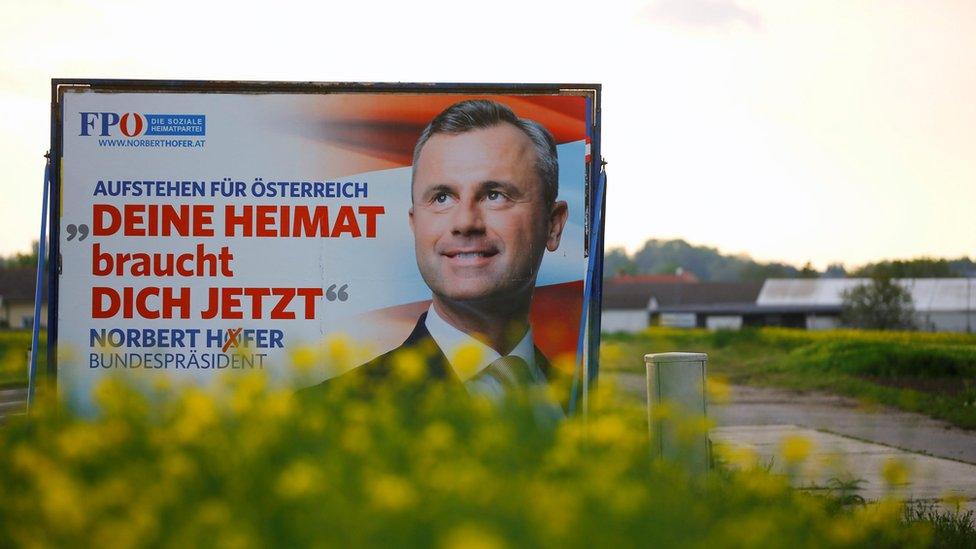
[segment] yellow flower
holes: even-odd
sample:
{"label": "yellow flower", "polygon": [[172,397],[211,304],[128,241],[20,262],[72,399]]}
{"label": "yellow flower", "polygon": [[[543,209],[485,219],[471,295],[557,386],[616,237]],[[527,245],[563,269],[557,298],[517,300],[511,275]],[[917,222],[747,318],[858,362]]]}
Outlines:
{"label": "yellow flower", "polygon": [[711,377],[706,377],[706,393],[710,401],[719,404],[729,403],[731,391],[727,382],[723,380]]}
{"label": "yellow flower", "polygon": [[94,424],[83,423],[66,427],[58,436],[57,441],[61,455],[70,460],[82,460],[90,458],[98,454],[103,445],[99,430]]}
{"label": "yellow flower", "polygon": [[831,539],[838,544],[846,546],[854,543],[858,538],[859,534],[859,530],[853,521],[847,520],[843,517],[839,517],[832,523],[828,533]]}
{"label": "yellow flower", "polygon": [[296,401],[293,390],[288,389],[282,389],[269,394],[264,401],[262,409],[265,417],[268,418],[281,419],[289,417],[294,411],[296,407]]}
{"label": "yellow flower", "polygon": [[310,494],[321,489],[323,478],[320,470],[307,460],[292,462],[279,476],[275,487],[278,494],[287,499],[298,498]]}
{"label": "yellow flower", "polygon": [[168,376],[164,375],[158,375],[153,377],[152,385],[157,391],[164,392],[168,392],[172,390],[173,386],[172,380]]}
{"label": "yellow flower", "polygon": [[178,440],[182,442],[187,442],[197,439],[217,423],[218,413],[214,399],[200,390],[188,389],[182,399],[183,409],[173,426],[174,432]]}
{"label": "yellow flower", "polygon": [[326,362],[330,369],[337,374],[343,373],[351,369],[356,366],[353,347],[348,337],[343,334],[334,334],[327,337],[325,342],[326,354]]}
{"label": "yellow flower", "polygon": [[309,373],[320,361],[318,354],[314,348],[307,346],[299,346],[291,352],[290,362],[296,373],[300,375]]}
{"label": "yellow flower", "polygon": [[457,348],[453,354],[453,359],[451,363],[462,378],[466,378],[474,374],[476,369],[483,360],[484,355],[481,347],[472,342],[461,345]]}
{"label": "yellow flower", "polygon": [[677,422],[675,432],[677,440],[684,444],[688,444],[695,443],[702,440],[707,434],[709,430],[715,423],[708,418],[703,416],[698,417],[687,417]]}
{"label": "yellow flower", "polygon": [[423,378],[426,370],[424,360],[420,353],[416,351],[408,349],[404,349],[395,353],[393,358],[394,370],[401,380],[412,383],[419,381]]}
{"label": "yellow flower", "polygon": [[713,450],[722,462],[728,463],[732,467],[740,469],[752,469],[757,467],[759,463],[759,455],[754,448],[747,446],[737,446],[721,443],[717,443],[713,445]]}
{"label": "yellow flower", "polygon": [[790,487],[785,478],[772,475],[760,469],[754,469],[746,471],[739,477],[744,487],[758,495],[767,498],[777,497],[790,490]]}
{"label": "yellow flower", "polygon": [[467,523],[455,528],[449,532],[442,542],[443,549],[501,549],[507,546],[503,540],[491,531],[483,526],[475,524]]}
{"label": "yellow flower", "polygon": [[[600,360],[603,365],[610,368],[624,368],[625,355],[621,345],[608,342],[600,346]],[[639,362],[639,358],[634,362]]]}
{"label": "yellow flower", "polygon": [[223,501],[214,499],[202,500],[198,505],[199,508],[196,513],[196,518],[201,524],[209,526],[217,526],[230,524],[233,519],[233,514],[227,504]]}
{"label": "yellow flower", "polygon": [[947,507],[954,510],[958,513],[962,507],[962,506],[968,499],[964,494],[957,492],[949,491],[940,498],[942,503]]}
{"label": "yellow flower", "polygon": [[124,411],[127,407],[129,403],[128,401],[131,396],[131,389],[117,377],[111,376],[104,378],[97,382],[94,392],[95,401],[102,410],[109,411]]}
{"label": "yellow flower", "polygon": [[438,421],[428,426],[424,431],[424,443],[423,447],[433,450],[442,450],[449,449],[452,445],[454,441],[454,430],[446,423],[442,421]]}
{"label": "yellow flower", "polygon": [[861,528],[872,528],[883,527],[894,523],[899,520],[903,513],[904,505],[900,500],[889,498],[883,498],[879,502],[857,509],[854,518]]}
{"label": "yellow flower", "polygon": [[190,475],[196,471],[192,461],[183,454],[178,452],[171,452],[163,457],[161,463],[161,468],[164,475],[170,479],[175,480],[180,480]]}
{"label": "yellow flower", "polygon": [[614,416],[605,416],[594,419],[589,425],[589,434],[594,442],[602,444],[613,444],[621,441],[627,437],[629,431],[626,424],[621,418]]}
{"label": "yellow flower", "polygon": [[674,405],[669,402],[663,402],[653,405],[650,409],[651,421],[662,421],[671,419],[675,416],[676,412]]}
{"label": "yellow flower", "polygon": [[230,400],[230,404],[232,409],[235,413],[243,415],[250,411],[258,399],[265,392],[267,385],[267,376],[262,372],[250,372],[240,375],[236,375],[232,378],[231,382],[233,389]]}
{"label": "yellow flower", "polygon": [[809,456],[813,448],[812,442],[804,436],[792,435],[783,439],[781,443],[781,454],[785,462],[789,465],[796,465],[806,460]]}
{"label": "yellow flower", "polygon": [[910,477],[910,472],[907,463],[900,459],[896,458],[889,458],[884,463],[881,471],[882,477],[889,488],[895,486],[905,485],[909,483]]}
{"label": "yellow flower", "polygon": [[370,449],[371,445],[370,437],[368,429],[357,425],[348,425],[343,431],[340,442],[342,449],[345,451],[355,455],[365,454]]}
{"label": "yellow flower", "polygon": [[414,504],[417,498],[415,491],[409,483],[401,478],[390,475],[379,475],[369,481],[369,491],[373,504],[382,509],[393,510],[401,510]]}

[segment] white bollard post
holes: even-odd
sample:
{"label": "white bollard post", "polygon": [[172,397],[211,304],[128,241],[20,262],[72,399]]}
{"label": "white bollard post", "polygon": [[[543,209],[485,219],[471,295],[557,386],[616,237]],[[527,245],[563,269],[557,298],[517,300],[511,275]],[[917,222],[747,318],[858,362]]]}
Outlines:
{"label": "white bollard post", "polygon": [[680,462],[694,474],[702,475],[710,468],[708,434],[704,427],[707,414],[705,384],[707,354],[697,353],[671,352],[644,355],[647,373],[648,417],[653,456]]}

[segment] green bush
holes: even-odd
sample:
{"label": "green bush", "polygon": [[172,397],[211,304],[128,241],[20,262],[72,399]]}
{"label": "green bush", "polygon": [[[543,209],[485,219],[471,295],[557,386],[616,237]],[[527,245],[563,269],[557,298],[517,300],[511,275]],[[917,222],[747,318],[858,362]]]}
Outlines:
{"label": "green bush", "polygon": [[798,365],[870,376],[893,377],[923,377],[930,378],[953,377],[976,377],[976,348],[968,346],[956,346],[849,340],[825,341],[813,342],[794,351],[791,357]]}

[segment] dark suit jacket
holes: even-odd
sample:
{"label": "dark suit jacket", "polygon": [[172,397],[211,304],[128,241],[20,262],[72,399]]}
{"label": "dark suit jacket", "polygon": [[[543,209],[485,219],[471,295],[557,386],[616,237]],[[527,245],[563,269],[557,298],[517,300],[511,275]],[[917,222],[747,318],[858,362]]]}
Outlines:
{"label": "dark suit jacket", "polygon": [[[394,367],[394,357],[397,352],[410,349],[416,351],[426,358],[427,376],[432,379],[442,380],[462,387],[460,379],[456,375],[443,351],[439,348],[426,327],[426,311],[419,318],[413,330],[404,342],[398,347],[365,363],[342,375],[338,378],[355,375],[362,376],[371,381],[379,382],[390,377]],[[565,397],[560,399],[564,412],[568,407],[571,378],[553,368],[541,351],[535,347],[535,363],[550,383],[563,383],[567,387]],[[323,388],[333,380],[330,379],[303,391],[312,391]]]}

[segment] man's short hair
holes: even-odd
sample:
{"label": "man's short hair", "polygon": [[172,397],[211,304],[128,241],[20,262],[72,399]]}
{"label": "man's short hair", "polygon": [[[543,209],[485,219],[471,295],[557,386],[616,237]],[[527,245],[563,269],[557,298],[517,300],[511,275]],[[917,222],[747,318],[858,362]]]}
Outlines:
{"label": "man's short hair", "polygon": [[536,153],[536,170],[542,184],[545,204],[550,207],[554,204],[558,193],[558,161],[555,141],[552,135],[544,126],[532,120],[520,118],[508,107],[500,103],[487,100],[467,100],[451,105],[435,117],[422,132],[415,147],[413,155],[413,176],[423,147],[434,134],[444,134],[455,135],[478,129],[486,129],[504,123],[510,124],[521,130],[533,143]]}

